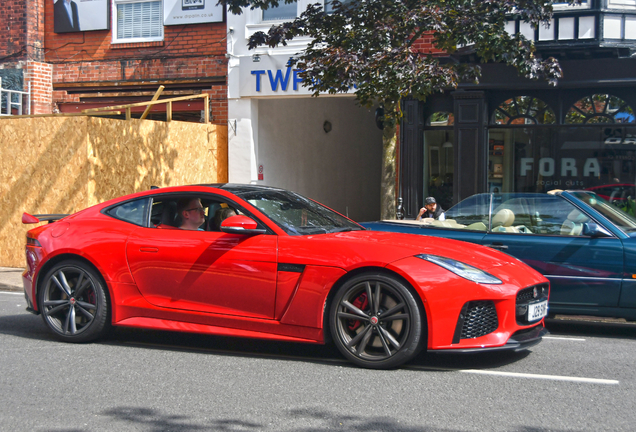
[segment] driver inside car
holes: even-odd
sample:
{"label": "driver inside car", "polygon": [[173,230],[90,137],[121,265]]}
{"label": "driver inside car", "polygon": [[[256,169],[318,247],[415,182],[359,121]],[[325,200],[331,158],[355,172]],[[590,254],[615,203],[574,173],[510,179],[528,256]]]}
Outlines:
{"label": "driver inside car", "polygon": [[181,221],[178,228],[186,230],[195,230],[204,231],[201,226],[205,221],[205,210],[199,198],[181,198],[177,204],[177,213]]}

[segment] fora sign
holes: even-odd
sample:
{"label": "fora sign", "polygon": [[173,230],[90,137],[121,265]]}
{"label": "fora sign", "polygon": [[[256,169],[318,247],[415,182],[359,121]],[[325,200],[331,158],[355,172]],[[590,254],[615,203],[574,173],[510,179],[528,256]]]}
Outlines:
{"label": "fora sign", "polygon": [[577,159],[573,158],[560,158],[558,166],[554,158],[541,158],[537,161],[533,158],[520,158],[520,176],[526,176],[538,169],[538,174],[544,177],[549,177],[554,176],[558,169],[561,177],[566,177],[570,176],[575,177],[579,176],[582,169],[582,177],[600,176],[600,165],[597,158],[587,158],[584,162],[580,161],[577,165]]}

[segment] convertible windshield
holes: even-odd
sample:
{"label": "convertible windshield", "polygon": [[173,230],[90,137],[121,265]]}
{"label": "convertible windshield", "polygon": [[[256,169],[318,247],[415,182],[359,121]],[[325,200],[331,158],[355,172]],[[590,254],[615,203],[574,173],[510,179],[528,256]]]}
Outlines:
{"label": "convertible windshield", "polygon": [[281,190],[263,190],[236,191],[235,194],[247,201],[267,216],[290,235],[303,235],[340,232],[364,229],[361,226],[320,204],[295,193]]}
{"label": "convertible windshield", "polygon": [[609,203],[595,193],[583,192],[572,192],[572,195],[584,202],[607,218],[618,228],[627,233],[631,233],[636,232],[636,218],[628,214]]}

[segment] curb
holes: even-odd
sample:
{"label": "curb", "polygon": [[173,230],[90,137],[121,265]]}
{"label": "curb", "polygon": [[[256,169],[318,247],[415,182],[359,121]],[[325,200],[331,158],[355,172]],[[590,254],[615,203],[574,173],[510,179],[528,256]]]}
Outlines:
{"label": "curb", "polygon": [[24,273],[24,268],[0,267],[0,291],[4,291],[19,292],[23,291],[22,276],[23,271]]}
{"label": "curb", "polygon": [[17,286],[0,283],[0,291],[20,292],[24,291],[23,290],[23,287],[19,287]]}

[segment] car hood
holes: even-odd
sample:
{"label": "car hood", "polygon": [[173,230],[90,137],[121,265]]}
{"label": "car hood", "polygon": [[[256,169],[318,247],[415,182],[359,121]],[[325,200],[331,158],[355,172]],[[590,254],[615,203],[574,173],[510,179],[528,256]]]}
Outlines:
{"label": "car hood", "polygon": [[496,250],[471,243],[444,238],[421,235],[374,231],[354,231],[350,232],[305,236],[297,236],[279,237],[279,262],[320,265],[331,265],[335,262],[341,263],[343,268],[354,267],[360,263],[366,263],[374,265],[385,265],[404,258],[420,254],[436,255],[451,258],[485,270],[511,263],[521,263],[516,258]]}

